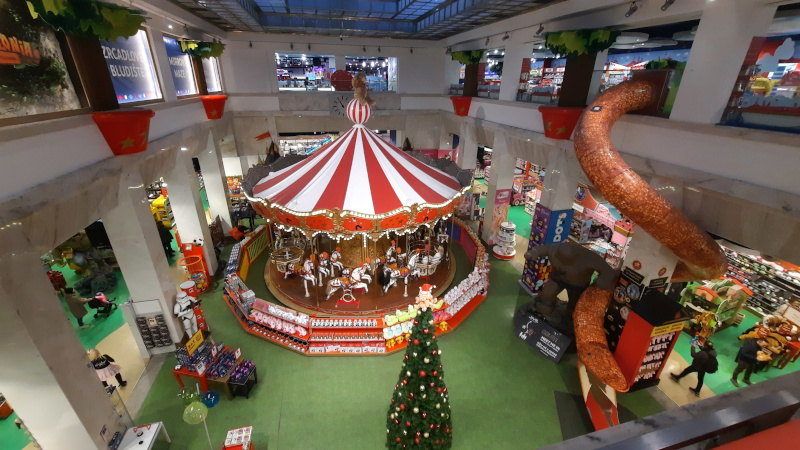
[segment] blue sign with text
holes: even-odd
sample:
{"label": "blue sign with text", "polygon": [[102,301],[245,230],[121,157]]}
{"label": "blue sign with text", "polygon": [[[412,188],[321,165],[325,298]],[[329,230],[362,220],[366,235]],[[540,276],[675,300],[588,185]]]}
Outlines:
{"label": "blue sign with text", "polygon": [[553,211],[551,214],[545,242],[547,244],[565,242],[568,238],[572,221],[574,210],[570,209],[569,210]]}
{"label": "blue sign with text", "polygon": [[175,39],[167,37],[163,37],[171,73],[174,83],[177,96],[197,94],[197,89],[190,57],[181,51],[180,43]]}
{"label": "blue sign with text", "polygon": [[126,103],[157,99],[161,98],[161,93],[158,87],[153,66],[153,62],[147,42],[145,31],[140,31],[135,35],[127,38],[120,38],[113,42],[109,41],[101,41],[101,46],[119,103]]}

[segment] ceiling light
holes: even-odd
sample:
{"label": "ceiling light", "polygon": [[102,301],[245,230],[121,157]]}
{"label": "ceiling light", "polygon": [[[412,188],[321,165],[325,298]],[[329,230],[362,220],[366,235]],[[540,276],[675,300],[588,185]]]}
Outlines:
{"label": "ceiling light", "polygon": [[629,17],[631,16],[639,9],[635,1],[631,3],[629,10],[625,13],[625,17]]}
{"label": "ceiling light", "polygon": [[661,10],[664,11],[665,11],[676,1],[674,0],[666,0],[663,6],[661,6]]}
{"label": "ceiling light", "polygon": [[678,31],[680,32],[675,32],[672,37],[672,39],[679,41],[692,41],[695,39],[695,35],[696,31]]}
{"label": "ceiling light", "polygon": [[252,48],[253,46],[252,41],[249,42],[249,47]]}
{"label": "ceiling light", "polygon": [[410,48],[410,54],[413,54],[413,48]]}
{"label": "ceiling light", "polygon": [[639,43],[647,41],[649,37],[649,33],[635,32],[621,32],[614,42],[617,44],[630,44]]}
{"label": "ceiling light", "polygon": [[290,49],[293,50],[294,49],[293,44],[294,43],[290,43]]}
{"label": "ceiling light", "polygon": [[311,48],[310,42],[307,47],[307,48],[310,52]]}
{"label": "ceiling light", "polygon": [[490,41],[490,39],[488,36],[485,41],[485,45],[488,46]]}
{"label": "ceiling light", "polygon": [[379,45],[378,50],[379,54],[381,52],[381,48]]}
{"label": "ceiling light", "polygon": [[445,54],[451,54],[452,52],[452,48],[448,46],[446,50]]}
{"label": "ceiling light", "polygon": [[509,32],[506,32],[502,39],[504,41],[509,39],[510,37],[508,33]]}
{"label": "ceiling light", "polygon": [[169,29],[173,29],[173,26],[170,24],[168,24],[168,27]]}
{"label": "ceiling light", "polygon": [[536,34],[537,36],[541,34],[544,30],[544,28],[543,24],[540,24],[540,26],[536,32]]}
{"label": "ceiling light", "polygon": [[362,49],[365,53],[366,51],[366,47],[364,46],[363,45]]}

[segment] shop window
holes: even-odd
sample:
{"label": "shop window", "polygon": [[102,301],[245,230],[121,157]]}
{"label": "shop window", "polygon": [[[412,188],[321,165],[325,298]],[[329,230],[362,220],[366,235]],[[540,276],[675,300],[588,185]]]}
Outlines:
{"label": "shop window", "polygon": [[518,101],[546,104],[557,103],[565,71],[566,59],[557,57],[545,49],[538,49],[532,53],[532,57],[523,59],[517,96]]}
{"label": "shop window", "polygon": [[478,96],[487,98],[498,99],[503,72],[504,58],[505,53],[503,49],[495,49],[486,51],[486,63],[479,63],[478,88]]}
{"label": "shop window", "polygon": [[126,39],[122,37],[113,42],[109,41],[101,41],[101,46],[118,100],[120,104],[161,99],[162,95],[155,72],[153,59],[145,30],[140,30],[137,34]]}
{"label": "shop window", "polygon": [[368,88],[371,91],[397,91],[397,58],[393,57],[359,56],[346,56],[346,70],[354,75],[360,72],[366,72]]}
{"label": "shop window", "polygon": [[52,29],[32,19],[25,2],[0,2],[0,10],[3,26],[0,36],[0,106],[0,119],[12,118],[80,109],[82,105],[67,68],[61,45]]}
{"label": "shop window", "polygon": [[214,57],[202,58],[202,62],[205,79],[208,92],[213,93],[222,92],[222,86],[218,59]]}
{"label": "shop window", "polygon": [[275,53],[279,87],[279,91],[332,91],[330,80],[331,75],[335,70],[335,58],[331,55],[293,54],[287,54]]}
{"label": "shop window", "polygon": [[754,38],[750,51],[741,69],[722,120],[727,125],[800,133],[800,66],[800,35],[791,35],[766,38]]}
{"label": "shop window", "polygon": [[164,36],[163,39],[167,53],[170,70],[174,83],[176,94],[178,97],[198,94],[197,85],[193,68],[190,56],[182,52],[180,44],[176,39],[170,37]]}

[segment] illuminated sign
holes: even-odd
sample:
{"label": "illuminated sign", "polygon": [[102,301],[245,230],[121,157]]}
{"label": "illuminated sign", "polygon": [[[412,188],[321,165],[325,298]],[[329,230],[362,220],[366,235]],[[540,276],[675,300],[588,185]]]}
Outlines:
{"label": "illuminated sign", "polygon": [[181,51],[180,43],[175,39],[164,36],[163,38],[176,93],[178,96],[193,95],[198,93],[190,57]]}
{"label": "illuminated sign", "polygon": [[158,99],[162,98],[153,67],[153,63],[145,32],[141,29],[137,34],[128,38],[120,38],[113,42],[107,41],[101,41],[101,46],[112,80],[117,99],[120,104]]}

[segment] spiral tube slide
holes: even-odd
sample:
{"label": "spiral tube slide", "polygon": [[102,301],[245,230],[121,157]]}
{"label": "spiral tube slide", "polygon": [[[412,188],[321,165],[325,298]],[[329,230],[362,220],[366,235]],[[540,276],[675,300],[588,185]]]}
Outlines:
{"label": "spiral tube slide", "polygon": [[[636,110],[658,100],[662,87],[651,82],[629,81],[620,84],[603,93],[586,109],[577,126],[574,137],[576,156],[590,181],[612,205],[670,250],[681,260],[676,268],[671,281],[688,281],[719,278],[727,270],[727,260],[723,251],[714,240],[656,192],[625,163],[611,143],[610,131],[617,119],[627,112]],[[626,380],[609,349],[603,328],[604,316],[612,297],[612,291],[591,287],[581,296],[573,316],[575,324],[576,342],[580,359],[597,377],[617,391],[627,391],[629,387]]]}

